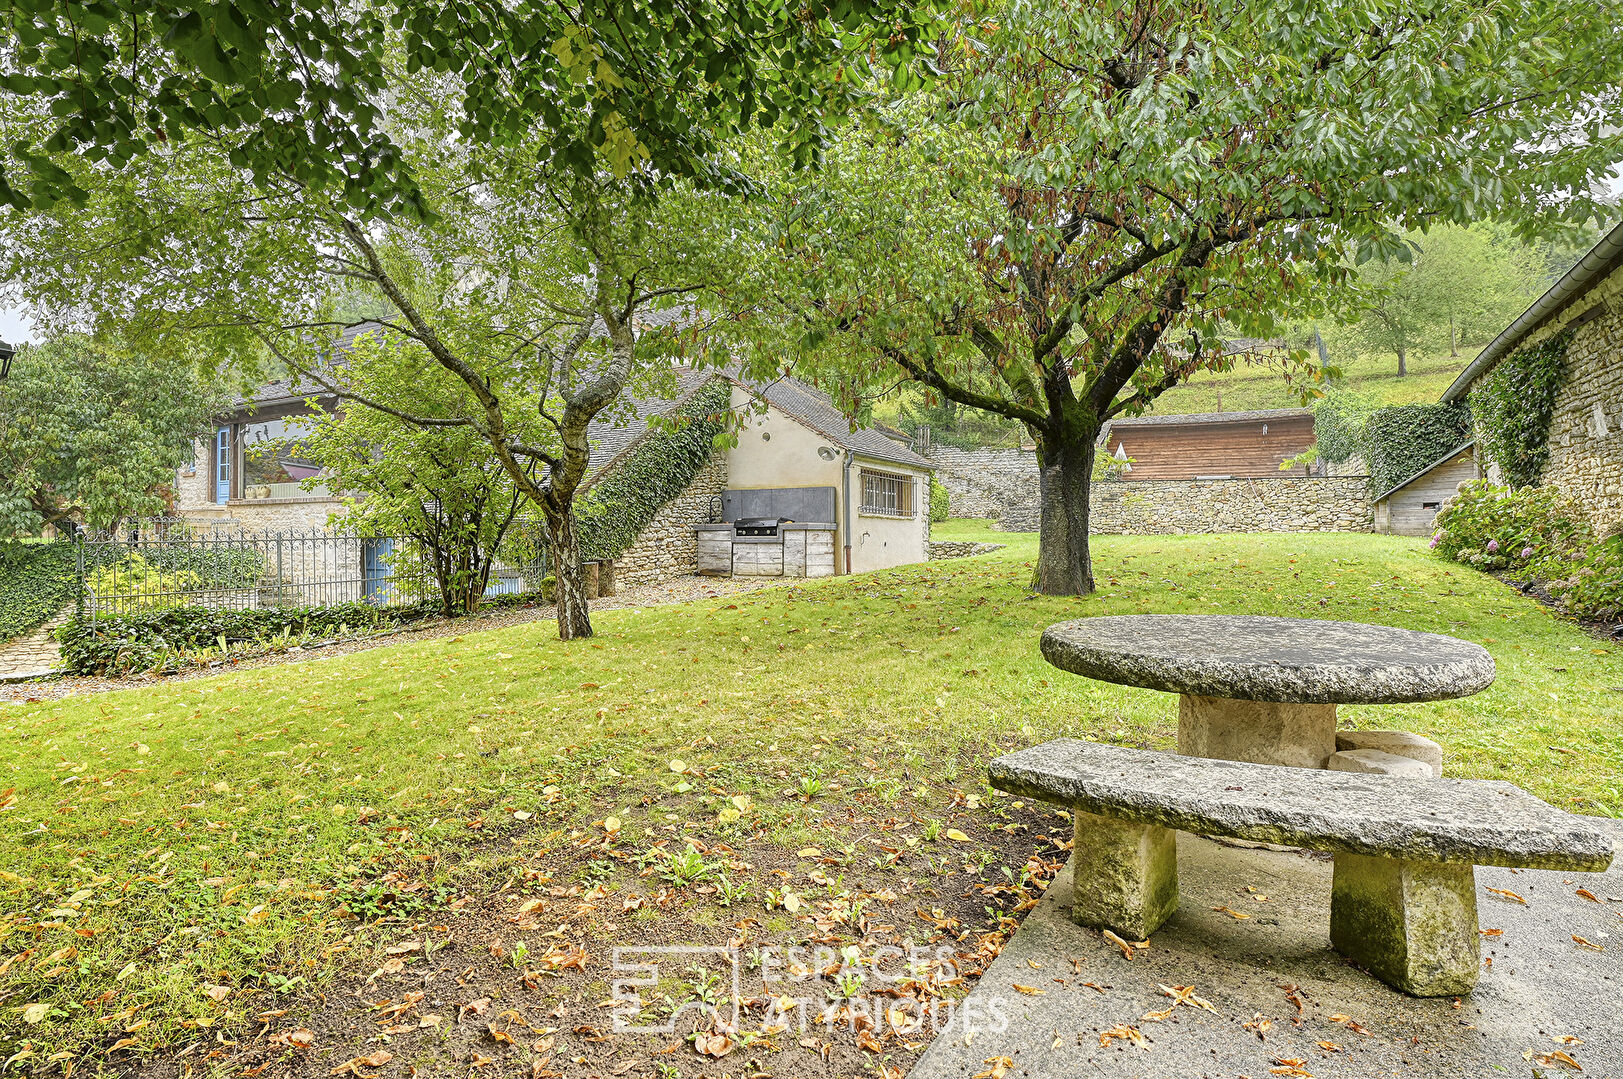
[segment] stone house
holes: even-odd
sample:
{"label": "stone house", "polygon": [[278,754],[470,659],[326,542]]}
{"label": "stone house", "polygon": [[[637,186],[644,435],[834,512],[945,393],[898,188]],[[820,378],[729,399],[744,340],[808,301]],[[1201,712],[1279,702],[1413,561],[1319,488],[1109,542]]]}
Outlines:
{"label": "stone house", "polygon": [[[752,387],[723,373],[682,369],[673,399],[638,399],[589,431],[592,453],[583,493],[612,473],[654,431],[653,416],[674,412],[700,389],[718,379],[729,384],[734,411],[743,418],[736,447],[715,451],[682,492],[658,509],[636,541],[616,561],[617,584],[639,584],[697,571],[697,526],[727,518],[728,505],[752,505],[764,515],[773,504],[796,505],[806,491],[818,492],[832,510],[827,530],[838,553],[833,572],[860,572],[929,559],[929,480],[934,467],[903,444],[867,428],[853,430],[828,395],[791,377]],[[197,443],[194,458],[177,471],[173,514],[190,522],[256,531],[294,531],[324,528],[345,509],[341,493],[303,484],[320,478],[317,465],[299,456],[299,418],[339,404],[317,386],[284,380],[267,384],[220,420],[212,438]],[[337,574],[366,576],[361,566],[332,567]],[[362,550],[355,558],[378,562],[385,552]]]}
{"label": "stone house", "polygon": [[[1602,535],[1623,531],[1623,227],[1614,228],[1566,274],[1481,351],[1441,396],[1444,403],[1464,399],[1481,379],[1517,350],[1571,329],[1573,334],[1565,354],[1565,368],[1547,438],[1549,457],[1538,480],[1568,493]],[[1488,478],[1501,479],[1497,462],[1482,462]],[[1479,428],[1478,445],[1484,444]]]}

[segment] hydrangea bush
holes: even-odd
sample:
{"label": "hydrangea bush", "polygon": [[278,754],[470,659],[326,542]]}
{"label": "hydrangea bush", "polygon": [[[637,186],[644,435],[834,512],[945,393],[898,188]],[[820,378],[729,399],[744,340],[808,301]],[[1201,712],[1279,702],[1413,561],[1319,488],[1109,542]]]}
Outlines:
{"label": "hydrangea bush", "polygon": [[1584,546],[1589,538],[1587,526],[1568,500],[1554,488],[1540,487],[1511,488],[1482,480],[1463,482],[1455,495],[1445,502],[1437,516],[1430,546],[1440,554],[1487,571],[1508,571],[1516,575],[1540,575],[1544,565]]}
{"label": "hydrangea bush", "polygon": [[1569,500],[1553,487],[1513,488],[1479,480],[1461,484],[1457,494],[1446,501],[1438,514],[1430,545],[1438,554],[1488,572],[1501,572],[1518,579],[1544,581],[1548,592],[1564,611],[1579,617],[1604,621],[1623,621],[1623,535],[1596,540]]}

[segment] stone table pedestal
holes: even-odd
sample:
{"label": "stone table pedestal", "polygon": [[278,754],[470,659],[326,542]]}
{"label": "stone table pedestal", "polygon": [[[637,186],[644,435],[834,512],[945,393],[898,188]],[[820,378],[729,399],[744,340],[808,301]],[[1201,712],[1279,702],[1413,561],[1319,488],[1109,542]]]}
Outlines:
{"label": "stone table pedestal", "polygon": [[1057,668],[1107,682],[1180,693],[1178,751],[1184,755],[1321,769],[1337,750],[1336,709],[1338,704],[1408,703],[1466,696],[1488,687],[1495,677],[1494,661],[1481,646],[1442,635],[1366,624],[1256,616],[1186,615],[1139,615],[1086,618],[1049,626],[1040,642],[1045,658]]}

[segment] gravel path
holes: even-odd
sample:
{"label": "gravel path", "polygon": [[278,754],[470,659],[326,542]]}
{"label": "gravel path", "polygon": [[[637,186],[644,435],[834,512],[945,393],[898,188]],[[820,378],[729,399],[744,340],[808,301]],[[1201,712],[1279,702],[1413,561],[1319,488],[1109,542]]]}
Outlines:
{"label": "gravel path", "polygon": [[[139,675],[127,678],[61,676],[47,680],[0,685],[0,703],[54,700],[69,696],[142,687],[216,676],[226,672],[331,658],[383,646],[554,619],[556,613],[551,605],[497,611],[464,619],[427,621],[372,638],[342,642],[317,649],[270,655],[238,662],[226,669],[216,668],[165,675]],[[624,588],[614,596],[591,601],[593,611],[689,602],[731,596],[794,583],[780,578],[725,578],[685,576],[658,583]]]}

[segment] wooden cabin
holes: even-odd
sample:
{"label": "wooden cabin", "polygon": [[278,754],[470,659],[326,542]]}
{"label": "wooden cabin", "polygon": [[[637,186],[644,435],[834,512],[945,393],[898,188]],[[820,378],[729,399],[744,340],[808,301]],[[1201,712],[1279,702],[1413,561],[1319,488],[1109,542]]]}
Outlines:
{"label": "wooden cabin", "polygon": [[1282,474],[1281,463],[1308,450],[1315,442],[1313,412],[1304,408],[1241,412],[1137,417],[1112,419],[1103,432],[1100,452],[1132,460],[1122,477],[1126,481],[1256,478],[1309,474],[1306,468]]}
{"label": "wooden cabin", "polygon": [[1475,442],[1467,442],[1380,495],[1374,500],[1374,530],[1379,533],[1413,536],[1427,536],[1433,531],[1435,517],[1443,502],[1455,493],[1460,483],[1478,478],[1481,474],[1475,454]]}

